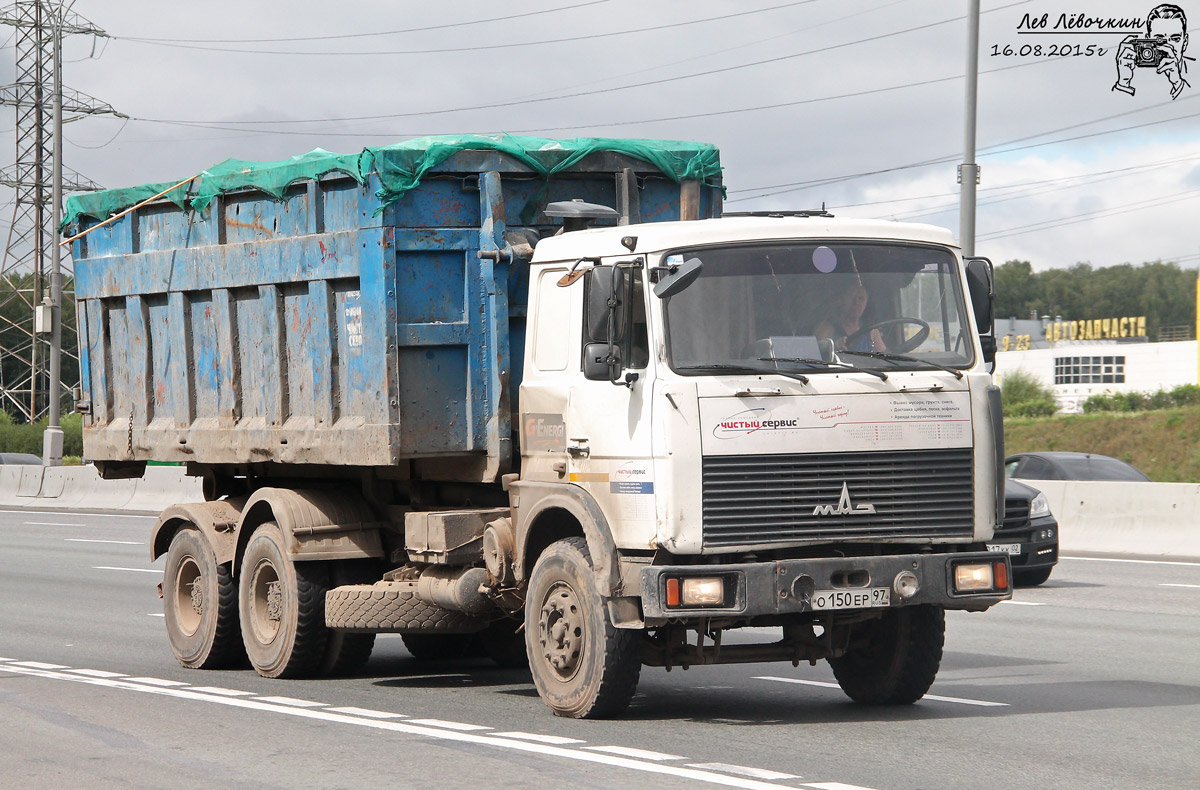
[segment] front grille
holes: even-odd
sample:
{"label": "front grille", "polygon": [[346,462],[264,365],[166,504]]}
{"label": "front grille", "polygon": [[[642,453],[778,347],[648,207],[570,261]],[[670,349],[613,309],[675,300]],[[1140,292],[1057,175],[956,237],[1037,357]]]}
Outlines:
{"label": "front grille", "polygon": [[1027,540],[1031,537],[1027,534],[1031,528],[1029,515],[1030,511],[1030,501],[1022,499],[1006,499],[1004,520],[1001,528],[995,531],[995,538],[1002,537],[1020,537]]}
{"label": "front grille", "polygon": [[[756,456],[705,456],[702,465],[704,547],[747,547],[845,540],[970,537],[973,533],[972,449],[947,449],[854,453],[799,454]],[[867,505],[874,506],[874,514],[860,512]]]}

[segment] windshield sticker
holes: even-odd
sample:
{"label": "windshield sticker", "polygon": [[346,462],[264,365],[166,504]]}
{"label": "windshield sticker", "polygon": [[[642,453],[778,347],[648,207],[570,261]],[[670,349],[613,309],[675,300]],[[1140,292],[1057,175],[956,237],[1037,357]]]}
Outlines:
{"label": "windshield sticker", "polygon": [[824,246],[819,246],[812,252],[812,262],[817,271],[824,273],[832,273],[837,267],[837,258],[835,253],[831,248]]}

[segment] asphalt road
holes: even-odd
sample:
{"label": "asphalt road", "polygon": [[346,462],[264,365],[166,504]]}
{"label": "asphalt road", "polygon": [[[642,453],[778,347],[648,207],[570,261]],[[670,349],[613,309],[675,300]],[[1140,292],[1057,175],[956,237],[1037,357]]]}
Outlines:
{"label": "asphalt road", "polygon": [[161,577],[146,548],[150,517],[0,510],[0,787],[225,788],[505,787],[584,788],[807,788],[811,790],[981,788],[1196,788],[1200,778],[1200,563],[1145,562],[1119,558],[1062,560],[1049,582],[983,614],[950,613],[945,659],[930,696],[911,707],[884,709],[855,706],[836,687],[826,665],[761,664],[706,667],[674,672],[645,668],[634,705],[621,721],[577,721],[554,718],[541,703],[524,671],[494,669],[483,659],[440,665],[413,660],[395,636],[382,636],[364,674],[354,678],[271,682],[249,670],[200,672],[180,668],[169,652],[155,586]]}

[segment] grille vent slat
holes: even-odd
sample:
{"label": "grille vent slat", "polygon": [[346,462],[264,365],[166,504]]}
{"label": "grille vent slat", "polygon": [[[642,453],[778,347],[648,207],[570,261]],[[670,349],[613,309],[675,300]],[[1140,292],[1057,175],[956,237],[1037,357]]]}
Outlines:
{"label": "grille vent slat", "polygon": [[[971,537],[974,513],[971,448],[860,453],[797,454],[764,456],[706,456],[702,462],[703,514],[703,543],[704,547],[765,546],[837,540]],[[852,507],[870,503],[876,510],[875,514],[813,514],[816,507],[838,507],[844,484],[848,490]]]}

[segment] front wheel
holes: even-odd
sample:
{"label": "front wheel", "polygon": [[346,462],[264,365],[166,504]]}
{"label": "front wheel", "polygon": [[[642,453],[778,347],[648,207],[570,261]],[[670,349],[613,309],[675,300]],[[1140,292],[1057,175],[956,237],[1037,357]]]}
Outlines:
{"label": "front wheel", "polygon": [[842,691],[857,702],[874,705],[908,705],[923,697],[932,684],[939,668],[944,644],[945,618],[942,606],[920,605],[887,610],[881,618],[854,624],[851,631],[849,648],[842,657],[828,659]]}
{"label": "front wheel", "polygon": [[627,707],[635,691],[640,672],[640,631],[616,629],[609,619],[606,605],[597,587],[586,542],[583,538],[569,538],[552,543],[539,557],[531,574],[525,609],[525,639],[531,674],[540,696],[557,716],[584,718],[616,715]]}
{"label": "front wheel", "polygon": [[163,589],[164,617],[171,649],[182,666],[197,669],[211,669],[231,666],[241,661],[244,654],[239,636],[237,590],[228,565],[218,565],[213,550],[204,535],[195,526],[189,525],[176,532],[169,547],[165,564]]}
{"label": "front wheel", "polygon": [[329,632],[325,625],[325,595],[328,585],[327,567],[323,562],[295,563],[287,558],[281,530],[274,522],[266,522],[256,529],[246,547],[239,574],[239,602],[243,642],[252,665],[262,676],[291,678],[313,675],[320,671],[325,660]]}

